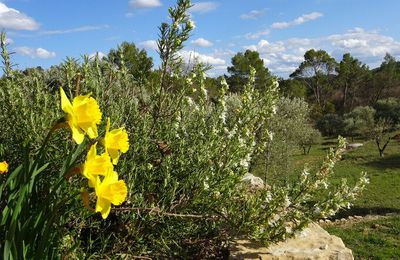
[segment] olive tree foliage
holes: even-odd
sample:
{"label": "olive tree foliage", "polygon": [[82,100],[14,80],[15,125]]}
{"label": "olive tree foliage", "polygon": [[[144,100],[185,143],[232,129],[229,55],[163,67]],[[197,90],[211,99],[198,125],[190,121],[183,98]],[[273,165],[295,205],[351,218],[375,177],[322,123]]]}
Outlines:
{"label": "olive tree foliage", "polygon": [[[393,137],[393,133],[391,133],[399,127],[395,124],[392,120],[390,111],[384,110],[379,113],[372,107],[367,106],[365,107],[357,107],[352,111],[344,115],[344,130],[352,139],[356,136],[359,136],[363,138],[369,138],[373,140],[376,144],[380,157],[384,157],[384,152]],[[382,103],[382,107],[388,106],[388,104]]]}
{"label": "olive tree foliage", "polygon": [[254,68],[256,72],[255,77],[255,88],[260,91],[264,91],[271,85],[272,81],[272,76],[268,69],[264,66],[264,62],[257,51],[247,50],[244,53],[240,52],[235,55],[231,60],[232,66],[228,67],[227,69],[230,76],[225,76],[231,91],[235,92],[242,91],[244,86],[248,80],[250,75],[251,68]]}
{"label": "olive tree foliage", "polygon": [[276,106],[276,113],[271,119],[269,125],[269,131],[271,138],[267,143],[267,148],[264,153],[262,162],[264,167],[264,179],[269,183],[268,179],[274,179],[271,177],[288,174],[292,171],[290,160],[292,154],[301,149],[305,154],[309,152],[311,146],[319,142],[321,136],[318,130],[314,129],[311,124],[309,116],[309,108],[307,102],[299,98],[280,98]]}
{"label": "olive tree foliage", "polygon": [[322,50],[318,50],[310,49],[304,55],[304,60],[294,72],[290,76],[291,78],[298,79],[302,79],[306,84],[308,88],[312,91],[313,95],[314,101],[319,107],[324,108],[326,101],[327,97],[332,89],[330,77],[331,76],[336,74],[337,63],[334,58],[329,55],[326,51]]}
{"label": "olive tree foliage", "polygon": [[[107,220],[83,207],[79,199],[79,185],[56,191],[71,199],[71,203],[57,203],[61,220],[45,229],[61,238],[51,243],[53,248],[66,258],[111,258],[120,257],[188,258],[201,252],[200,245],[215,245],[221,247],[230,243],[238,235],[262,241],[267,244],[283,240],[292,236],[312,221],[333,215],[341,208],[346,207],[362,190],[367,180],[363,178],[354,186],[349,186],[344,182],[336,185],[330,183],[334,165],[339,160],[346,142],[340,138],[338,149],[330,151],[319,170],[312,172],[305,169],[294,182],[289,182],[284,185],[272,183],[268,189],[253,190],[241,180],[250,171],[252,159],[265,154],[275,133],[283,139],[286,126],[279,125],[279,117],[273,117],[277,103],[290,101],[279,101],[277,82],[260,91],[256,87],[256,71],[252,68],[241,93],[235,94],[228,93],[228,84],[222,79],[215,98],[211,100],[205,87],[205,76],[204,65],[196,66],[189,74],[181,71],[179,52],[194,27],[187,12],[191,4],[189,0],[178,0],[177,5],[169,9],[169,22],[160,26],[159,52],[161,57],[160,76],[149,86],[140,84],[130,76],[128,68],[123,64],[116,71],[113,64],[106,61],[84,59],[77,63],[69,59],[61,65],[60,73],[66,94],[71,98],[79,94],[91,93],[102,109],[104,118],[111,117],[114,127],[124,125],[129,135],[130,150],[121,157],[116,170],[128,186],[127,201],[120,206],[113,208]],[[21,142],[23,135],[29,135],[33,144],[38,145],[43,129],[59,116],[59,95],[51,93],[45,80],[19,75],[14,78],[2,77],[0,99],[5,102],[0,104],[0,118],[5,130],[0,132],[0,143],[6,146],[5,160],[21,152],[14,143]],[[50,165],[45,170],[45,176],[59,175],[63,160],[72,156],[69,152],[72,145],[69,131],[63,131],[48,143],[53,150],[48,153],[46,159]],[[40,187],[38,194],[45,194],[52,181],[50,177]],[[289,118],[295,113],[282,105],[281,113]],[[284,132],[273,131],[271,120],[276,120],[277,128]],[[296,101],[294,107],[304,107],[303,101]],[[33,256],[35,247],[26,248]],[[7,232],[4,225],[0,224],[0,231]],[[18,131],[11,128],[13,124],[18,126]],[[9,155],[8,147],[15,147]],[[44,214],[43,218],[52,217]]]}
{"label": "olive tree foliage", "polygon": [[393,123],[393,122],[388,119],[384,118],[378,118],[374,124],[374,125],[369,134],[372,139],[374,140],[379,153],[380,157],[384,157],[385,153],[384,155],[385,150],[390,142],[393,138],[392,130],[393,131],[394,130]]}
{"label": "olive tree foliage", "polygon": [[370,133],[374,127],[375,123],[375,116],[376,112],[374,108],[367,106],[363,107],[357,107],[350,112],[344,115],[343,126],[344,132],[354,140],[354,136],[359,136],[364,138],[369,136]]}

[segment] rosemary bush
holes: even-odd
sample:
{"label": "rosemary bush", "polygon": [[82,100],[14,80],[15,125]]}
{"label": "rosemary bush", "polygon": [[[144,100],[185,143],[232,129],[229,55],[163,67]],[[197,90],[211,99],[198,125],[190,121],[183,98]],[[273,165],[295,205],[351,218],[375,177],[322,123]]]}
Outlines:
{"label": "rosemary bush", "polygon": [[[50,236],[52,252],[45,256],[50,258],[56,255],[70,258],[151,256],[156,257],[187,257],[195,255],[203,257],[217,257],[201,249],[214,247],[221,249],[239,235],[259,240],[267,244],[285,239],[315,220],[333,215],[342,207],[347,207],[368,181],[363,177],[353,188],[343,184],[333,186],[329,181],[334,166],[345,146],[344,140],[340,138],[338,149],[329,153],[320,170],[312,173],[304,170],[295,182],[262,189],[254,189],[243,182],[243,176],[250,171],[252,159],[266,153],[271,136],[269,124],[279,98],[277,81],[261,93],[254,88],[256,71],[252,70],[248,82],[241,93],[229,94],[226,82],[222,81],[217,95],[211,99],[205,86],[206,67],[201,64],[194,65],[190,71],[184,71],[179,53],[194,26],[186,12],[191,5],[189,0],[178,0],[177,5],[169,10],[171,22],[160,25],[159,51],[162,64],[146,82],[136,82],[121,63],[118,67],[106,60],[84,58],[82,63],[69,58],[59,66],[31,76],[9,69],[1,79],[0,119],[2,123],[0,142],[5,151],[5,159],[10,161],[10,169],[31,174],[29,165],[40,159],[40,179],[32,183],[37,193],[27,193],[29,199],[21,202],[27,210],[45,200],[47,205],[59,205],[66,197],[71,202],[62,204],[62,211],[51,208],[21,211],[16,217],[24,224],[29,213],[33,219],[39,218],[44,211],[49,212],[37,229],[19,228],[14,248],[24,248],[24,255],[36,257],[40,247],[26,245],[34,240],[26,238],[26,232],[38,232],[39,228],[46,227],[54,234]],[[84,145],[77,146],[72,142],[68,131],[60,131],[54,134],[45,149],[40,150],[44,130],[62,115],[58,110],[60,98],[55,90],[55,83],[61,84],[69,97],[92,93],[103,112],[103,118],[111,117],[113,127],[123,124],[129,136],[130,150],[120,158],[116,169],[125,181],[128,191],[126,201],[121,205],[113,208],[107,219],[80,206],[79,183],[74,177],[60,186],[57,182],[75,166],[84,163]],[[18,185],[8,186],[17,173],[1,176],[1,205],[11,207],[17,198],[9,195],[23,188],[28,178],[24,175]],[[6,234],[11,222],[9,216],[3,212],[0,234]],[[23,160],[21,142],[31,143],[30,153]],[[56,212],[62,215],[57,223],[48,221]],[[57,189],[58,196],[50,196],[49,190]],[[9,247],[2,247],[4,253]]]}

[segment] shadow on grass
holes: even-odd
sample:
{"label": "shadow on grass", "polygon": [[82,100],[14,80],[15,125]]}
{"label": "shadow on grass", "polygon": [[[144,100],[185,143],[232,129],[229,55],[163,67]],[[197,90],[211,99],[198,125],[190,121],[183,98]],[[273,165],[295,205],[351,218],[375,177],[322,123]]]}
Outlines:
{"label": "shadow on grass", "polygon": [[396,208],[390,208],[376,207],[366,208],[356,207],[352,207],[352,208],[339,211],[336,215],[331,218],[331,219],[335,220],[336,219],[346,218],[350,216],[357,216],[376,215],[385,215],[389,213],[391,213],[400,214],[400,209]]}
{"label": "shadow on grass", "polygon": [[338,141],[336,140],[334,141],[325,141],[321,143],[321,145],[328,146],[329,145],[330,146],[334,146],[338,144]]}
{"label": "shadow on grass", "polygon": [[366,163],[365,164],[365,165],[376,168],[377,169],[399,169],[400,167],[400,155],[391,155],[383,158],[379,158],[370,162]]}

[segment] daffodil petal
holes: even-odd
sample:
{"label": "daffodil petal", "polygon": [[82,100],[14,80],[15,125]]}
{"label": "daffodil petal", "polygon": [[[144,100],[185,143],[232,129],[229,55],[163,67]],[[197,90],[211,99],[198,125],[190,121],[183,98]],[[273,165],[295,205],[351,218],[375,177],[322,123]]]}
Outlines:
{"label": "daffodil petal", "polygon": [[76,127],[71,127],[72,135],[73,140],[78,144],[81,144],[83,142],[84,138],[84,136],[85,136],[83,131]]}
{"label": "daffodil petal", "polygon": [[73,113],[73,107],[71,103],[65,93],[62,87],[60,87],[61,105],[61,109],[66,113],[72,115]]}
{"label": "daffodil petal", "polygon": [[111,208],[111,202],[110,202],[107,200],[99,197],[97,200],[96,204],[96,208],[95,211],[101,213],[103,219],[106,219],[108,216],[110,212]]}

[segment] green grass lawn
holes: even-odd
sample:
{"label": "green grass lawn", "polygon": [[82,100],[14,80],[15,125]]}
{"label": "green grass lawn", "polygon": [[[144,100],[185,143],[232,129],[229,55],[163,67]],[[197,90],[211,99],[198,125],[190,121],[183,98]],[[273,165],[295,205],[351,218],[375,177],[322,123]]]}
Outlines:
{"label": "green grass lawn", "polygon": [[[372,214],[380,214],[392,212],[400,213],[400,142],[393,141],[389,144],[385,152],[385,157],[381,158],[373,141],[362,142],[357,140],[356,142],[364,143],[364,146],[345,153],[342,160],[337,163],[334,169],[335,173],[332,180],[338,180],[342,178],[347,178],[350,183],[354,182],[360,175],[361,172],[366,172],[370,180],[370,183],[360,198],[354,204],[353,208],[346,212],[342,212],[342,214],[357,214],[361,215]],[[330,139],[324,141],[320,146],[313,147],[309,155],[294,155],[293,159],[297,173],[306,164],[315,169],[319,166],[329,148],[335,145],[334,140]]]}
{"label": "green grass lawn", "polygon": [[392,217],[383,219],[364,221],[350,225],[342,226],[329,226],[324,228],[330,233],[334,234],[342,238],[347,247],[352,249],[356,259],[400,259],[400,217]]}
{"label": "green grass lawn", "polygon": [[[365,141],[355,140],[354,142],[364,143],[364,146],[345,153],[342,160],[335,166],[335,174],[332,180],[337,180],[343,178],[347,178],[350,183],[354,181],[359,177],[361,172],[366,172],[370,180],[370,183],[362,195],[354,204],[350,210],[340,212],[336,217],[340,218],[351,215],[383,214],[391,212],[396,213],[400,213],[400,143],[396,141],[392,141],[386,149],[384,158],[379,157],[379,153],[375,144],[373,141]],[[400,259],[400,217],[392,217],[372,221],[368,221],[346,226],[332,226],[327,228],[328,232],[341,237],[346,245],[353,250],[354,255],[356,259]],[[334,139],[327,139],[322,144],[312,148],[309,155],[297,154],[293,156],[293,162],[295,166],[295,172],[299,172],[303,168],[304,164],[308,164],[310,168],[317,169],[329,148],[335,145]]]}

